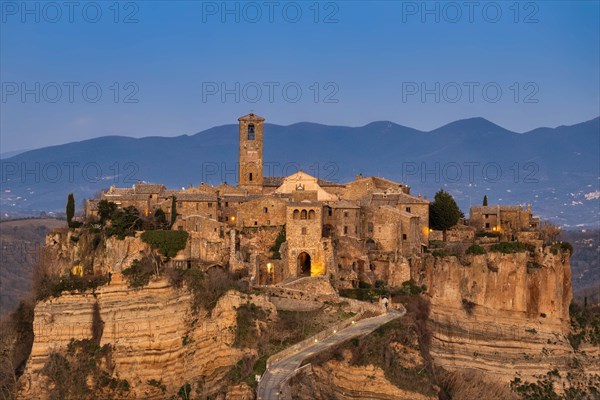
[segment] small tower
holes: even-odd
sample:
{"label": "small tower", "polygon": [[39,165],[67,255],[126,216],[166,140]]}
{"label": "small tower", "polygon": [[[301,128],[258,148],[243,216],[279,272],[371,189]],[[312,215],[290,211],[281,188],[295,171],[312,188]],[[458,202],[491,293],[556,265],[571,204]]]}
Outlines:
{"label": "small tower", "polygon": [[251,113],[239,118],[239,133],[238,186],[251,192],[261,192],[263,184],[263,134],[264,118]]}

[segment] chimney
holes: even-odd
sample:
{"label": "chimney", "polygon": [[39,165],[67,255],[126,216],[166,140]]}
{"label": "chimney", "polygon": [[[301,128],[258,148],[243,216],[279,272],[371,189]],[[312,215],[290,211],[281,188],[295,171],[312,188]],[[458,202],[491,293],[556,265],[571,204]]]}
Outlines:
{"label": "chimney", "polygon": [[355,180],[359,180],[364,178],[363,177],[362,173],[358,173],[360,174],[355,175]]}

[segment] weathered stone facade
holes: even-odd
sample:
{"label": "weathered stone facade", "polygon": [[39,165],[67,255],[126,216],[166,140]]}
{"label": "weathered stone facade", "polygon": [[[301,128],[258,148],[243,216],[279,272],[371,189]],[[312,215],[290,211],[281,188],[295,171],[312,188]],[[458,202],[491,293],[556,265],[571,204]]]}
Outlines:
{"label": "weathered stone facade", "polygon": [[[190,235],[189,244],[173,261],[181,264],[228,263],[235,269],[246,268],[256,281],[278,282],[300,276],[329,275],[342,286],[356,286],[358,281],[392,280],[396,284],[401,284],[401,279],[408,279],[408,260],[412,257],[419,257],[428,244],[429,201],[419,196],[410,196],[410,187],[383,178],[357,176],[354,181],[342,184],[321,180],[301,171],[286,177],[263,177],[264,118],[253,113],[239,118],[239,179],[237,187],[224,183],[218,186],[201,185],[180,190],[171,190],[160,184],[137,183],[131,188],[112,187],[97,199],[87,201],[86,214],[88,218],[97,218],[97,205],[99,200],[108,200],[123,208],[130,206],[136,207],[144,218],[151,219],[158,208],[162,209],[170,222],[174,200],[176,218],[170,229],[189,231]],[[272,250],[273,244],[256,243],[274,239],[283,227],[285,231],[285,240],[277,251]],[[276,229],[267,235],[258,235],[259,230]]]}

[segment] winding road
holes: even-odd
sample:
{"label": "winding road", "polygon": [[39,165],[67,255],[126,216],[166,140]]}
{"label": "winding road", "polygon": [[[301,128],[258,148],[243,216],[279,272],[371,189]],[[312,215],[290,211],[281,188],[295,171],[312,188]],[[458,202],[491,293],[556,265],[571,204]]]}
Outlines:
{"label": "winding road", "polygon": [[282,359],[276,362],[266,371],[261,380],[258,387],[258,400],[278,400],[282,384],[286,381],[301,364],[303,360],[314,354],[321,352],[332,346],[340,343],[354,337],[370,333],[382,325],[405,314],[405,309],[400,312],[393,311],[374,317],[361,320],[320,341],[313,343]]}

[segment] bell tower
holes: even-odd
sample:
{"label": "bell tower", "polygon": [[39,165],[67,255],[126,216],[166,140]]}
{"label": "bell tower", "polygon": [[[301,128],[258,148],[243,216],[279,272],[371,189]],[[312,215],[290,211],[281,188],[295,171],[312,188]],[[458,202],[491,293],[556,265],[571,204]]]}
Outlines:
{"label": "bell tower", "polygon": [[238,186],[251,192],[262,192],[263,180],[263,134],[264,118],[251,113],[239,118],[239,148],[238,171]]}

